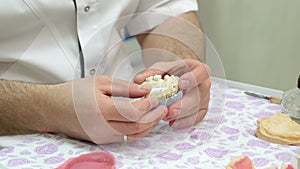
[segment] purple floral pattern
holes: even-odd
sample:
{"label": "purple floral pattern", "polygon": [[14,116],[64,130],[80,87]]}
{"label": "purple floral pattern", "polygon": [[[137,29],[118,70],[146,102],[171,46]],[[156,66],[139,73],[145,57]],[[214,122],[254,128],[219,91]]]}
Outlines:
{"label": "purple floral pattern", "polygon": [[36,153],[41,154],[52,154],[56,152],[58,148],[57,146],[51,143],[49,144],[47,144],[36,147]]}
{"label": "purple floral pattern", "polygon": [[27,164],[30,163],[28,162],[30,161],[25,158],[15,158],[8,161],[8,166],[10,167],[14,167]]}
{"label": "purple floral pattern", "polygon": [[45,134],[41,134],[18,136],[0,137],[0,145],[6,148],[0,149],[0,167],[23,169],[48,169],[52,169],[57,167],[70,158],[94,151],[108,151],[115,156],[117,168],[124,169],[149,168],[153,169],[162,168],[225,168],[232,158],[243,155],[245,155],[252,159],[257,169],[273,166],[279,167],[284,163],[290,160],[300,152],[300,146],[286,146],[274,144],[255,138],[256,120],[266,117],[280,111],[280,105],[272,104],[267,101],[244,95],[243,91],[229,87],[213,82],[211,93],[211,101],[208,113],[204,120],[200,123],[187,130],[173,130],[169,128],[167,123],[162,122],[148,137],[135,143],[123,144],[111,144],[102,146],[67,138],[61,135]]}

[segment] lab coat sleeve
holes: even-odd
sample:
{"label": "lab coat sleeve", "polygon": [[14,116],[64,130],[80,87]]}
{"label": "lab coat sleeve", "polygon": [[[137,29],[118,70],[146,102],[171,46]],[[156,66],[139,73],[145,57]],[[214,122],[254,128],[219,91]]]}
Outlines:
{"label": "lab coat sleeve", "polygon": [[198,7],[197,0],[150,0],[152,1],[146,0],[141,0],[139,3],[136,13],[128,24],[126,28],[127,28],[127,31],[130,36],[136,35],[147,31],[150,30],[163,22],[167,19],[171,17],[177,16],[184,13],[191,11],[197,11]]}

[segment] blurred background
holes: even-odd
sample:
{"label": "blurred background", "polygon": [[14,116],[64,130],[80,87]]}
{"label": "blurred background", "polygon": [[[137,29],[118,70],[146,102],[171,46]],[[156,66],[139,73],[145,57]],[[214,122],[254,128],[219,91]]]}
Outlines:
{"label": "blurred background", "polygon": [[300,0],[237,0],[198,0],[199,10],[197,13],[199,19],[206,34],[218,52],[224,67],[226,79],[280,90],[285,90],[295,88],[297,79],[300,73]]}
{"label": "blurred background", "polygon": [[[220,61],[223,65],[226,79],[240,82],[284,91],[296,87],[297,79],[300,73],[300,0],[206,0],[198,0],[199,10],[197,14],[209,42],[207,46],[212,57],[205,59],[212,68],[213,75],[220,77],[224,77],[223,68],[221,71]],[[138,47],[136,40],[133,38],[127,41],[129,51],[135,51]],[[141,62],[139,54],[133,58],[133,64],[139,66]],[[215,47],[217,54],[211,47]],[[218,55],[222,61],[217,60]]]}

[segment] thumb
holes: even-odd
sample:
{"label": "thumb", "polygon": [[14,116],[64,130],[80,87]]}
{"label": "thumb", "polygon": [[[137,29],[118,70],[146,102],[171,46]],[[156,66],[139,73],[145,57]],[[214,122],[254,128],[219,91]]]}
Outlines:
{"label": "thumb", "polygon": [[136,76],[135,77],[133,81],[134,81],[134,83],[140,84],[144,82],[145,81],[147,77],[157,75],[164,75],[165,73],[165,71],[156,69],[149,69],[145,70],[145,71],[141,73]]}
{"label": "thumb", "polygon": [[96,89],[100,90],[104,94],[109,96],[122,97],[127,97],[134,98],[141,97],[146,95],[151,91],[151,87],[149,86],[142,86],[135,83],[118,79],[109,79],[111,80],[104,79],[108,81],[101,83],[101,79],[97,84]]}

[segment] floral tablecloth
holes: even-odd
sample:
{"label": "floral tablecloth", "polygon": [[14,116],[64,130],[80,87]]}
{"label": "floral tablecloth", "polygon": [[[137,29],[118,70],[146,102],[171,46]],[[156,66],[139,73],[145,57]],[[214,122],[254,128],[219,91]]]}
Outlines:
{"label": "floral tablecloth", "polygon": [[296,157],[300,151],[300,147],[274,144],[258,139],[254,134],[257,125],[255,120],[269,116],[281,110],[280,105],[272,104],[267,101],[251,97],[244,94],[244,91],[228,87],[223,84],[213,82],[211,93],[211,101],[208,114],[202,122],[197,125],[187,129],[179,130],[173,130],[169,128],[167,124],[163,122],[147,137],[135,143],[122,144],[96,145],[87,142],[83,142],[60,135],[48,134],[38,134],[0,137],[0,146],[5,148],[0,149],[0,168],[32,169],[44,169],[57,167],[70,158],[94,151],[108,151],[115,156],[117,164],[117,168],[123,169],[148,168],[154,169],[163,168],[171,168],[206,169],[210,168],[217,169],[223,169],[234,158],[242,155],[247,156],[252,159],[256,168],[279,167],[284,163],[288,162]]}

